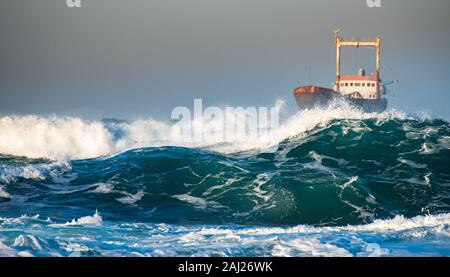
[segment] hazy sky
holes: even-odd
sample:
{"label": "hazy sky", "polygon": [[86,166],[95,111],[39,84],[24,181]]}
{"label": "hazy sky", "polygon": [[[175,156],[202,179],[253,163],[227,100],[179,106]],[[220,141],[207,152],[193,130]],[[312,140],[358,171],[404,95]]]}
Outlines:
{"label": "hazy sky", "polygon": [[[292,94],[294,87],[309,83],[308,67],[311,66],[312,83],[329,87],[334,80],[335,53],[332,30],[340,27],[343,35],[367,37],[381,35],[383,39],[382,60],[382,80],[399,79],[400,83],[392,88],[396,93],[389,95],[390,106],[408,112],[426,112],[446,119],[450,119],[450,0],[382,0],[382,8],[368,8],[365,0],[88,0],[82,0],[83,8],[68,8],[63,0],[0,0],[0,114],[50,114],[75,115],[91,118],[113,117],[130,119],[150,116],[163,119],[169,118],[172,108],[179,105],[192,106],[194,97],[202,97],[205,105],[220,105],[267,106],[283,98],[292,110],[296,107]],[[360,64],[373,66],[373,53],[365,49],[344,52],[346,72],[356,71]]]}

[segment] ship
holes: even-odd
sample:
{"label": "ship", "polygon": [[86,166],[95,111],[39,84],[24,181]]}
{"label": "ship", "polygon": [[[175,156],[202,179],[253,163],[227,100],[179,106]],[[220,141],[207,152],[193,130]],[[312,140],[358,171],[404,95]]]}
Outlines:
{"label": "ship", "polygon": [[[380,61],[381,39],[380,35],[373,39],[364,39],[349,37],[343,37],[339,36],[339,30],[334,32],[334,37],[336,48],[336,79],[332,88],[328,88],[312,85],[297,87],[294,91],[294,96],[300,110],[326,107],[333,103],[337,103],[346,102],[365,112],[381,112],[386,110],[388,103],[387,99],[382,96],[386,95],[386,86],[397,81],[393,81],[383,84],[380,78]],[[376,54],[376,72],[367,75],[364,69],[359,69],[356,75],[341,75],[341,47],[367,47],[375,50]]]}

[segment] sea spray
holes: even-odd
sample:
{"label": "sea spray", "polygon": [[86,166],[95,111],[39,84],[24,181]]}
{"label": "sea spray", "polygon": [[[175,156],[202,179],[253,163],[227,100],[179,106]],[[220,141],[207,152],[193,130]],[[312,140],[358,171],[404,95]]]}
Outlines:
{"label": "sea spray", "polygon": [[[0,116],[0,154],[33,158],[45,158],[53,160],[77,160],[117,154],[132,149],[148,147],[173,146],[204,148],[214,151],[227,154],[251,150],[263,150],[275,146],[284,140],[292,137],[301,135],[310,130],[325,125],[331,121],[340,119],[351,120],[373,119],[380,121],[391,119],[405,119],[406,115],[394,110],[382,113],[364,113],[350,105],[334,103],[327,109],[302,110],[275,128],[265,126],[270,129],[263,132],[255,139],[251,134],[243,133],[241,137],[237,139],[233,137],[229,140],[226,135],[212,137],[205,134],[200,141],[184,140],[177,136],[180,126],[173,123],[148,119],[141,119],[130,122],[120,121],[88,121],[80,118],[51,116],[46,117],[36,116]],[[213,119],[197,122],[186,122],[190,126],[202,125],[201,129],[207,131],[216,128],[218,123]],[[237,110],[233,119],[238,121],[243,110]],[[276,107],[282,110],[283,104],[276,103]]]}

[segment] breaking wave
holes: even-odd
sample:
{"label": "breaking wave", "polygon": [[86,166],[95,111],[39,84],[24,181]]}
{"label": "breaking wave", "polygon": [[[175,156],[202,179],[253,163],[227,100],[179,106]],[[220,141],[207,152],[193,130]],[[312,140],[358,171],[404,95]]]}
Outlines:
{"label": "breaking wave", "polygon": [[[151,120],[128,122],[114,120],[92,121],[64,117],[6,116],[0,119],[0,255],[30,256],[87,255],[140,255],[163,256],[187,255],[260,256],[269,255],[294,256],[438,255],[450,255],[449,217],[450,209],[450,124],[443,120],[410,116],[395,111],[369,114],[347,107],[332,107],[328,109],[303,111],[290,118],[269,133],[247,141],[205,141],[201,143],[181,142],[174,134],[174,124]],[[40,216],[28,217],[23,214]]]}
{"label": "breaking wave", "polygon": [[[248,133],[229,139],[225,134],[212,138],[205,135],[206,130],[216,127],[219,123],[217,119],[200,121],[194,120],[184,123],[204,131],[202,142],[190,142],[183,139],[180,135],[180,130],[184,127],[176,124],[150,119],[142,119],[129,122],[115,120],[89,121],[73,117],[43,116],[6,116],[0,117],[0,153],[4,155],[21,156],[31,158],[44,158],[54,160],[70,160],[87,159],[116,154],[131,149],[150,147],[171,146],[205,148],[225,154],[251,150],[260,150],[275,146],[284,140],[299,135],[337,119],[356,120],[374,119],[378,120],[399,119],[405,119],[406,115],[400,112],[395,111],[367,114],[352,107],[339,105],[325,110],[318,109],[299,112],[276,128],[270,129],[256,138],[250,137]],[[231,124],[236,124],[239,112],[235,112]]]}

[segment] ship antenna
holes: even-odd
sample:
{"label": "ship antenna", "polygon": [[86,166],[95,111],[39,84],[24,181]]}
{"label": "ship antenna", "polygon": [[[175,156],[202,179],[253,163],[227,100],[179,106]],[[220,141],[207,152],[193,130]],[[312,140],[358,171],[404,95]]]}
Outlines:
{"label": "ship antenna", "polygon": [[339,28],[333,31],[335,36],[335,40],[337,38],[340,32],[340,29]]}
{"label": "ship antenna", "polygon": [[308,66],[309,74],[309,84],[312,85],[311,76],[311,65]]}

